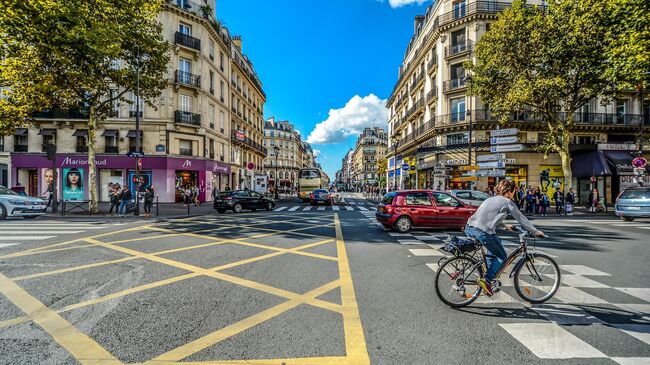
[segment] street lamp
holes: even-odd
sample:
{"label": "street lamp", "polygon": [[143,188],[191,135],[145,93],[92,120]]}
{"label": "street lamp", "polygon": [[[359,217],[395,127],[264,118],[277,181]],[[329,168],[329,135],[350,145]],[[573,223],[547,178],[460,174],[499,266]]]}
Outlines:
{"label": "street lamp", "polygon": [[278,199],[279,195],[278,190],[279,185],[278,164],[278,157],[280,150],[279,146],[275,145],[274,148],[276,170],[275,179],[275,199]]}
{"label": "street lamp", "polygon": [[[472,76],[469,74],[465,76],[465,81],[468,87],[469,101],[468,109],[466,113],[468,118],[468,164],[472,166],[472,101],[471,90]],[[468,181],[468,188],[471,189],[472,182]]]}
{"label": "street lamp", "polygon": [[141,187],[140,176],[140,159],[142,158],[141,154],[140,135],[140,84],[139,77],[140,75],[141,61],[150,59],[147,53],[140,55],[140,47],[137,47],[136,64],[136,98],[135,133],[136,142],[135,145],[135,161],[136,159],[134,179],[136,189],[135,194],[136,203],[135,205],[134,216],[139,216],[140,211],[139,196]]}

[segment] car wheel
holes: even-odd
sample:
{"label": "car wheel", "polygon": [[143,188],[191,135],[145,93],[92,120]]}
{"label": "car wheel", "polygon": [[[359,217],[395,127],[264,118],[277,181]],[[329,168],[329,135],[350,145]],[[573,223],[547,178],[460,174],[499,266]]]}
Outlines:
{"label": "car wheel", "polygon": [[243,209],[242,205],[238,203],[233,207],[233,211],[236,213],[241,213]]}
{"label": "car wheel", "polygon": [[267,202],[266,206],[266,210],[269,211],[273,210],[274,208],[274,204],[271,202]]}
{"label": "car wheel", "polygon": [[223,214],[227,211],[224,209],[217,209],[217,212],[221,214]]}
{"label": "car wheel", "polygon": [[7,215],[7,211],[4,205],[0,204],[0,220],[4,220],[5,219]]}
{"label": "car wheel", "polygon": [[39,216],[32,215],[30,216],[23,216],[24,219],[34,219],[38,217]]}
{"label": "car wheel", "polygon": [[412,227],[412,222],[410,218],[405,216],[403,216],[398,218],[395,222],[394,227],[395,230],[401,233],[405,233],[409,231]]}
{"label": "car wheel", "polygon": [[635,218],[631,217],[629,217],[621,216],[621,218],[623,221],[630,222],[634,221]]}

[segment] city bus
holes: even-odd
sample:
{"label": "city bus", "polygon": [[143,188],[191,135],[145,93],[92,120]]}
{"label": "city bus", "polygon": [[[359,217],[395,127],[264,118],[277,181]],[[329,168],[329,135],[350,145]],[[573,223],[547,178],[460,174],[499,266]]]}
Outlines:
{"label": "city bus", "polygon": [[328,189],[328,183],[329,182],[325,181],[324,175],[320,169],[316,168],[305,168],[299,170],[298,181],[298,198],[305,202],[309,201],[309,195],[313,190],[318,189]]}

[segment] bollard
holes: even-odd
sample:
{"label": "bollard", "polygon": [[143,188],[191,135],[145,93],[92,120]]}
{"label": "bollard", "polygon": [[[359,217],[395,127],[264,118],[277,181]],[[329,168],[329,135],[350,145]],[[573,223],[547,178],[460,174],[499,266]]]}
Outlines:
{"label": "bollard", "polygon": [[159,196],[156,196],[156,216],[160,215],[159,214]]}
{"label": "bollard", "polygon": [[188,199],[187,210],[187,215],[190,215],[190,204]]}

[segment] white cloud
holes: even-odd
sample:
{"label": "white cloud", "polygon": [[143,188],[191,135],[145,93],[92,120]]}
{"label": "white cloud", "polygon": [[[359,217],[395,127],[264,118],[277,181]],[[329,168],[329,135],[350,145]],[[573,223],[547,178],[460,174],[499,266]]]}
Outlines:
{"label": "white cloud", "polygon": [[392,8],[397,8],[403,6],[412,4],[417,3],[419,6],[428,0],[389,0],[389,3]]}
{"label": "white cloud", "polygon": [[351,98],[342,109],[330,109],[327,119],[317,124],[307,138],[307,142],[319,144],[335,143],[344,141],[347,137],[361,133],[365,127],[371,127],[373,126],[385,128],[388,118],[388,112],[386,108],[386,100],[378,98],[375,94],[371,94],[363,98],[357,95]]}

